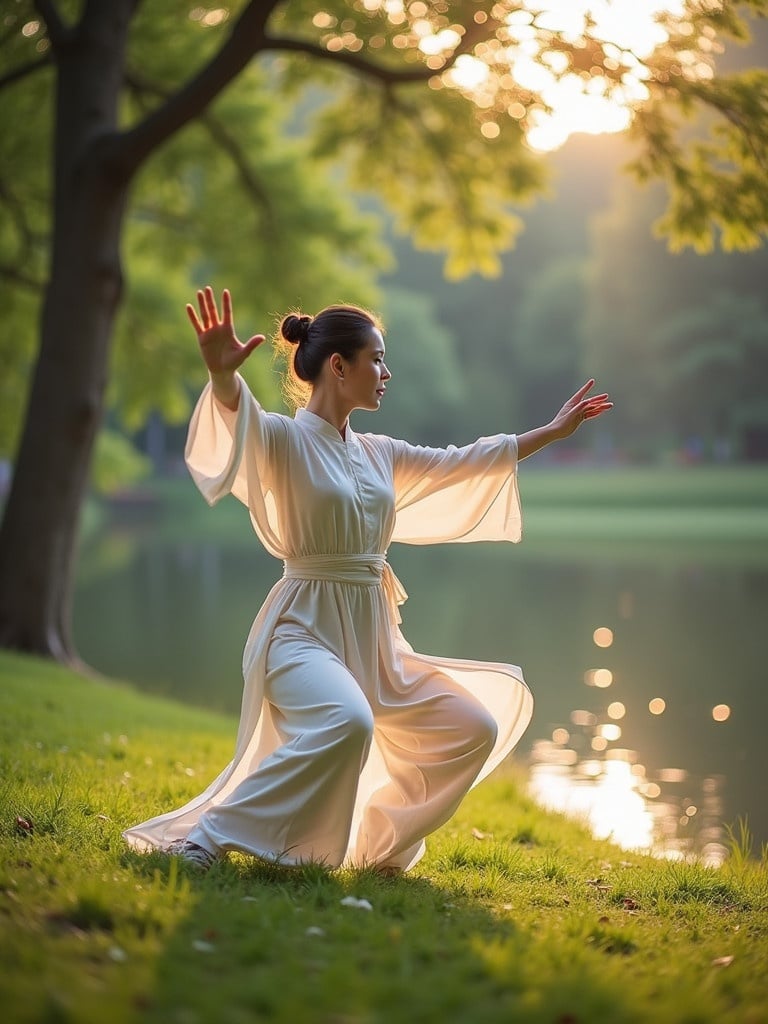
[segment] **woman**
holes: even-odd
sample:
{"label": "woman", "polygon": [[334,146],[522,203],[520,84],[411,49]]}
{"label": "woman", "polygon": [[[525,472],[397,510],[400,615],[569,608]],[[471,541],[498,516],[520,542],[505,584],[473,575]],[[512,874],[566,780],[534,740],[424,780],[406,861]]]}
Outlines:
{"label": "woman", "polygon": [[398,606],[406,596],[385,558],[391,540],[418,544],[521,539],[516,463],[612,407],[605,394],[586,397],[594,382],[585,383],[548,425],[520,435],[496,435],[462,448],[421,448],[386,436],[355,433],[348,424],[352,409],[378,410],[390,378],[380,326],[371,315],[355,307],[331,306],[314,317],[289,315],[281,323],[282,338],[295,347],[292,383],[309,386],[309,399],[293,418],[263,411],[236,371],[265,338],[258,334],[242,345],[234,330],[230,293],[224,290],[221,316],[211,287],[198,293],[199,312],[187,307],[210,378],[190,422],[186,459],[195,482],[211,505],[230,492],[248,507],[256,533],[269,552],[284,561],[284,575],[270,592],[253,625],[244,653],[244,696],[234,759],[206,791],[183,807],[129,829],[124,836],[135,848],[161,848],[204,870],[227,851],[236,850],[275,862],[368,866],[390,873],[411,868],[424,853],[424,837],[449,819],[468,790],[510,753],[531,720],[533,701],[518,667],[424,656],[413,651],[399,630]]}

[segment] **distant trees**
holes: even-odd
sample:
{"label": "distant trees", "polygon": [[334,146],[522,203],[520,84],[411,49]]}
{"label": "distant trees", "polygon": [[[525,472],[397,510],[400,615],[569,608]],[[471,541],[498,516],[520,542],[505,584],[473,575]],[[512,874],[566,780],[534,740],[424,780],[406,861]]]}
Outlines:
{"label": "distant trees", "polygon": [[616,441],[630,456],[648,457],[665,449],[682,449],[686,446],[706,457],[768,458],[768,401],[763,383],[768,377],[768,301],[765,290],[768,254],[710,254],[704,260],[690,253],[671,254],[646,231],[663,198],[657,193],[641,194],[624,189],[609,213],[599,219],[594,238],[585,335],[585,365],[600,365],[601,377],[618,400],[610,428]]}

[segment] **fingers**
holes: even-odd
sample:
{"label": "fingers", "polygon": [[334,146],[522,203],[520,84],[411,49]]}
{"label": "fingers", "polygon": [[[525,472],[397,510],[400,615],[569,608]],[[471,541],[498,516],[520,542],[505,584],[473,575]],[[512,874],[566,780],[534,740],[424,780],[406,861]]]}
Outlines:
{"label": "fingers", "polygon": [[595,382],[594,379],[590,379],[573,395],[571,401],[577,403],[581,401],[589,390],[593,387]]}
{"label": "fingers", "polygon": [[613,402],[606,402],[590,408],[585,412],[585,419],[593,418],[613,408]]}
{"label": "fingers", "polygon": [[231,294],[228,289],[224,289],[222,295],[222,317],[219,316],[214,293],[210,285],[196,292],[200,312],[198,316],[192,305],[187,305],[187,313],[196,331],[200,333],[213,327],[222,325],[232,326],[233,320]]}
{"label": "fingers", "polygon": [[206,327],[217,326],[220,323],[214,295],[213,290],[211,286],[206,286],[203,294],[205,307],[208,321]]}
{"label": "fingers", "polygon": [[197,313],[191,304],[187,304],[186,309],[187,315],[191,322],[193,327],[199,336],[203,332],[204,328],[197,315]]}
{"label": "fingers", "polygon": [[213,290],[210,286],[206,286],[205,289],[197,291],[197,299],[200,312],[200,320],[203,330],[207,330],[214,326],[218,326],[221,322],[219,317]]}
{"label": "fingers", "polygon": [[223,306],[223,323],[226,325],[231,326],[233,322],[232,309],[232,302],[231,295],[228,289],[224,289],[222,298]]}
{"label": "fingers", "polygon": [[588,419],[596,417],[613,408],[613,403],[605,400],[609,396],[603,395],[590,400],[585,404],[581,414],[583,419]]}
{"label": "fingers", "polygon": [[252,337],[245,343],[244,347],[246,351],[246,355],[248,355],[266,340],[265,335],[259,334]]}

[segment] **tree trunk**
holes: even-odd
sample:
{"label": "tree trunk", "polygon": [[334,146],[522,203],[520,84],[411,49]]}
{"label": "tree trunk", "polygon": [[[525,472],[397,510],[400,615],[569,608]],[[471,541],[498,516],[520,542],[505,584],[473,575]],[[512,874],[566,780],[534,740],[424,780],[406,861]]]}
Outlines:
{"label": "tree trunk", "polygon": [[109,164],[110,141],[115,138],[118,100],[127,30],[133,8],[133,0],[88,4],[83,20],[57,47],[58,82],[55,151],[55,199],[50,276],[42,314],[41,341],[11,487],[0,532],[0,645],[77,662],[70,632],[72,590],[79,515],[88,482],[93,445],[102,417],[112,325],[121,294],[119,241],[129,182]]}
{"label": "tree trunk", "polygon": [[[121,288],[117,245],[124,198],[101,183],[72,203],[72,208],[83,212],[59,245],[59,261],[47,290],[43,316],[41,348],[32,385],[26,419],[0,535],[0,644],[68,661],[76,660],[70,634],[71,594],[79,516],[87,485],[93,445],[101,421],[106,381],[109,339]],[[77,189],[85,191],[85,181]]]}

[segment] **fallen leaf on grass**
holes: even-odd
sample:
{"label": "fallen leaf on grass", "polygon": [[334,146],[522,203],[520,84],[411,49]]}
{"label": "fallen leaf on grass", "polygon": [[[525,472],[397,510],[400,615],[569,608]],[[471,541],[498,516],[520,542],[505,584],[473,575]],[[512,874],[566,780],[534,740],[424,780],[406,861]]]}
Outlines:
{"label": "fallen leaf on grass", "polygon": [[602,878],[600,877],[594,879],[587,879],[586,884],[593,887],[602,892],[608,891],[613,887],[609,884],[604,882]]}
{"label": "fallen leaf on grass", "polygon": [[195,950],[202,953],[209,953],[215,951],[216,948],[214,944],[203,940],[194,940],[192,945]]}
{"label": "fallen leaf on grass", "polygon": [[490,838],[494,838],[492,833],[485,832],[475,827],[473,827],[471,831],[471,835],[477,840],[484,840]]}
{"label": "fallen leaf on grass", "polygon": [[347,896],[340,901],[342,906],[352,907],[369,911],[373,910],[372,904],[367,900],[363,898],[359,899],[353,896]]}
{"label": "fallen leaf on grass", "polygon": [[128,960],[127,953],[121,948],[117,946],[113,946],[108,950],[108,955],[111,960],[117,963],[122,963]]}
{"label": "fallen leaf on grass", "polygon": [[323,937],[325,933],[324,929],[316,926],[309,926],[305,931],[305,936],[316,937]]}
{"label": "fallen leaf on grass", "polygon": [[623,901],[623,908],[628,911],[632,911],[640,909],[639,905],[634,899],[630,898],[625,898]]}
{"label": "fallen leaf on grass", "polygon": [[724,956],[713,959],[711,963],[712,966],[721,967],[726,967],[730,965],[734,960],[733,954],[728,956]]}
{"label": "fallen leaf on grass", "polygon": [[20,833],[26,835],[32,834],[34,830],[33,823],[28,819],[17,815],[15,822],[16,830]]}

